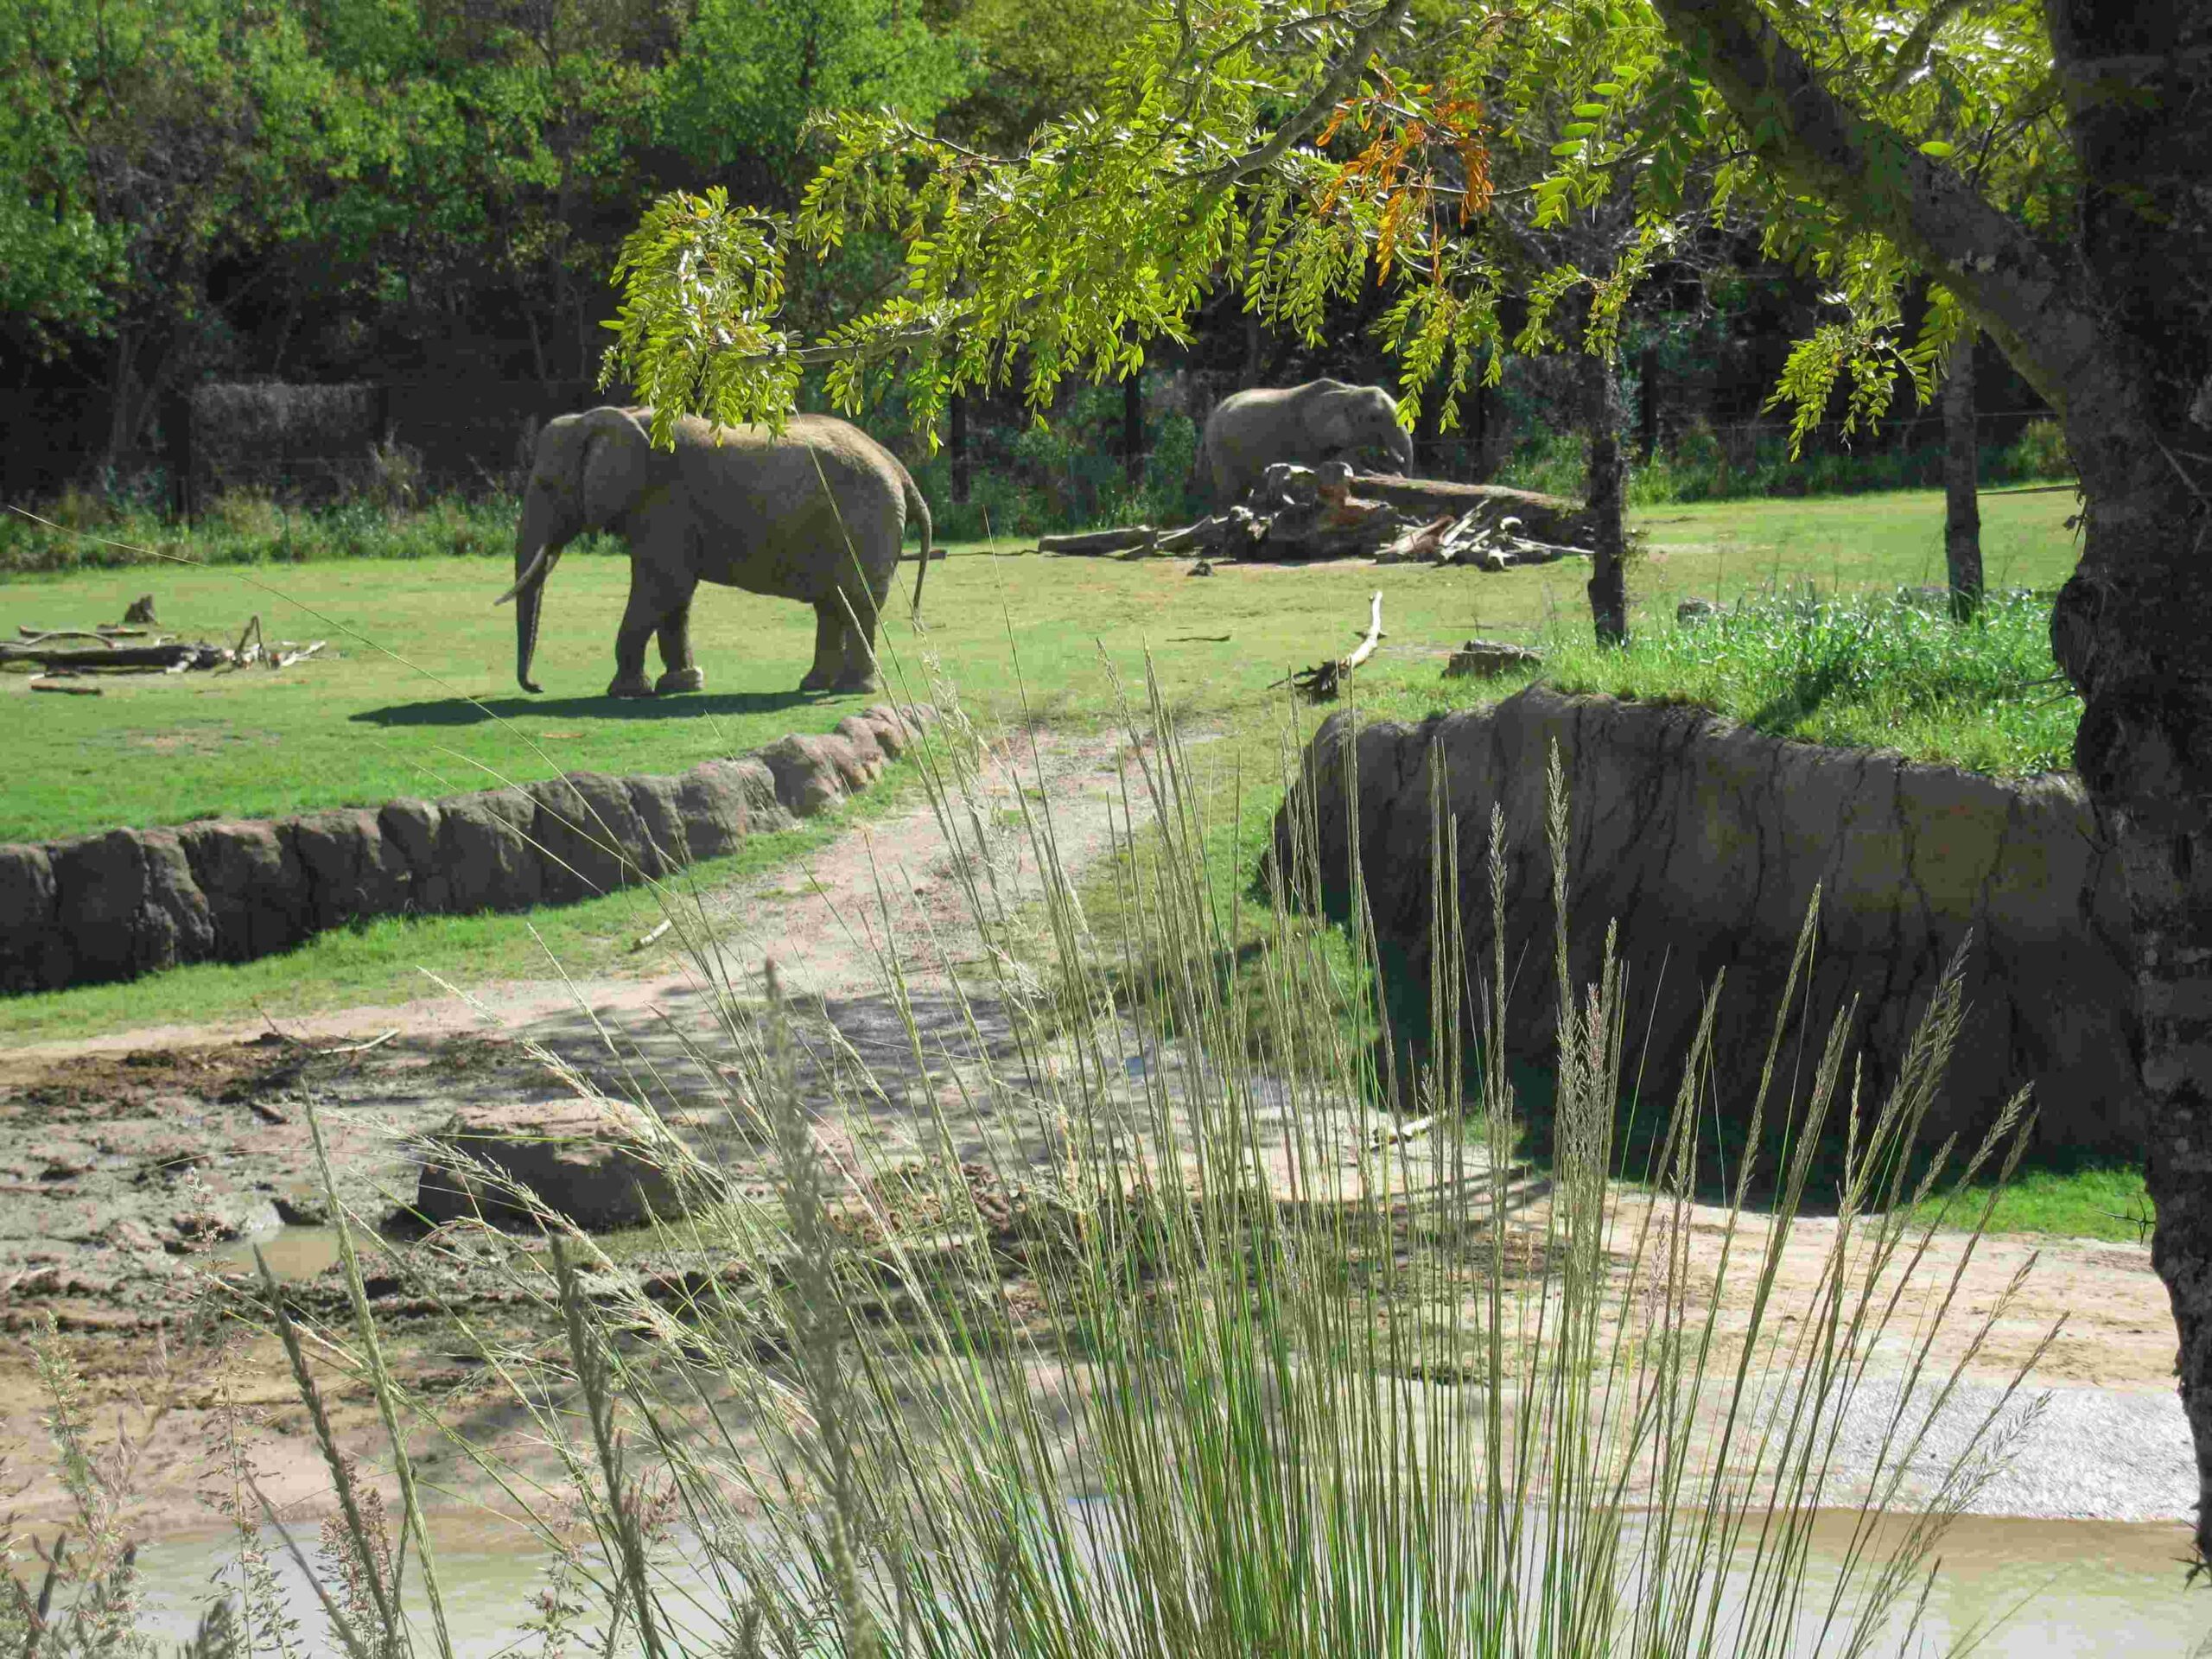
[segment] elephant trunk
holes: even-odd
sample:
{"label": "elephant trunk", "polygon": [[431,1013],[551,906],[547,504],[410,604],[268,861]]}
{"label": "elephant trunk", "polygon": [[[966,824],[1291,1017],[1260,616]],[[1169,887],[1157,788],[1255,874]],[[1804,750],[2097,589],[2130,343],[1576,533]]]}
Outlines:
{"label": "elephant trunk", "polygon": [[515,548],[516,582],[501,599],[516,601],[517,679],[526,692],[537,693],[542,688],[530,677],[537,641],[543,587],[562,551],[562,545],[537,519],[538,515],[531,505],[525,507]]}
{"label": "elephant trunk", "polygon": [[516,629],[518,683],[524,691],[535,694],[543,690],[531,677],[543,596],[543,579],[524,588],[521,585],[526,576],[527,568],[522,550],[517,551],[518,581]]}
{"label": "elephant trunk", "polygon": [[1411,436],[1402,428],[1394,428],[1389,444],[1389,451],[1402,474],[1409,477],[1414,475],[1414,450]]}

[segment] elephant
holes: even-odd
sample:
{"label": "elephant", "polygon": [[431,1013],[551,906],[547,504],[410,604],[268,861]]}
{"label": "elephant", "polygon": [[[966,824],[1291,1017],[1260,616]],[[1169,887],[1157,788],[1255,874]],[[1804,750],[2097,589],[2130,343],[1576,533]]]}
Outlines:
{"label": "elephant", "polygon": [[[922,549],[912,602],[918,608],[933,531],[927,505],[902,462],[857,428],[832,416],[795,415],[779,436],[765,425],[719,426],[690,416],[677,421],[672,452],[651,444],[652,410],[608,406],[555,417],[539,432],[515,542],[516,582],[497,603],[517,601],[517,678],[525,692],[542,690],[531,677],[543,587],[566,544],[587,531],[609,531],[626,541],[632,565],[628,602],[617,632],[612,697],[638,697],[704,689],[704,671],[693,661],[689,619],[696,586],[703,581],[810,603],[817,613],[816,652],[801,691],[874,690],[875,626],[899,562],[909,512],[920,526]],[[653,683],[645,675],[645,646],[657,633],[665,671]]]}
{"label": "elephant", "polygon": [[1201,477],[1211,481],[1217,505],[1225,507],[1242,500],[1271,463],[1291,462],[1313,467],[1370,447],[1387,451],[1401,473],[1410,471],[1414,455],[1410,437],[1398,422],[1397,402],[1380,386],[1358,386],[1325,378],[1290,388],[1256,389],[1230,395],[1215,408],[1206,423],[1198,457]]}

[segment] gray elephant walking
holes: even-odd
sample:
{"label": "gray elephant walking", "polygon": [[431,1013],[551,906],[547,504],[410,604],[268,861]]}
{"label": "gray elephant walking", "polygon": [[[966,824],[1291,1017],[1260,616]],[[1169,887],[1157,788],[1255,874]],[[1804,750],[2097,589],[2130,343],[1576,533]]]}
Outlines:
{"label": "gray elephant walking", "polygon": [[[499,601],[517,600],[517,678],[525,691],[540,690],[531,677],[544,584],[566,544],[587,531],[608,531],[626,541],[631,556],[631,593],[616,635],[616,672],[607,694],[621,698],[703,689],[704,674],[693,659],[689,617],[696,586],[703,581],[810,604],[817,614],[814,661],[799,690],[872,690],[877,618],[898,565],[909,512],[921,529],[921,559],[912,601],[918,607],[933,534],[927,505],[901,461],[855,426],[830,416],[796,415],[779,436],[763,426],[718,427],[693,416],[678,421],[672,452],[651,445],[649,410],[603,407],[555,418],[539,434],[515,543],[516,583]],[[657,634],[665,671],[653,683],[645,674],[646,645]]]}
{"label": "gray elephant walking", "polygon": [[1225,507],[1242,500],[1271,463],[1289,462],[1313,467],[1369,448],[1387,452],[1401,472],[1409,473],[1414,458],[1411,438],[1399,423],[1397,402],[1385,389],[1322,378],[1294,387],[1249,390],[1224,397],[1208,418],[1198,456],[1201,476],[1211,480],[1217,505]]}

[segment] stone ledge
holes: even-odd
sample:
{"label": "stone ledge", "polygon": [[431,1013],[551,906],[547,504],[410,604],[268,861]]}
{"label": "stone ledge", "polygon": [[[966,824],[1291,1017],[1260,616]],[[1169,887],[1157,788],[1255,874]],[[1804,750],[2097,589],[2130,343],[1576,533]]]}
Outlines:
{"label": "stone ledge", "polygon": [[682,774],[620,777],[588,772],[434,801],[402,798],[378,810],[340,808],[276,821],[216,821],[140,830],[121,829],[48,844],[0,844],[0,992],[20,994],[124,979],[193,962],[241,962],[288,950],[315,931],[390,914],[463,914],[569,902],[662,876],[732,850],[749,835],[787,827],[869,787],[931,721],[927,708],[877,705],[841,720],[833,733],[788,736],[753,753],[705,762]]}
{"label": "stone ledge", "polygon": [[[1747,1115],[1802,923],[1817,887],[1821,929],[1809,984],[1815,1052],[1834,1015],[1859,999],[1851,1039],[1867,1065],[1862,1098],[1877,1103],[1897,1072],[1943,967],[1968,936],[1963,1027],[1943,1088],[1921,1134],[1923,1145],[1982,1130],[2018,1089],[2031,1085],[2043,1142],[2139,1157],[2148,1116],[2132,1054],[2136,1025],[2126,906],[2117,857],[2103,846],[2082,786],[2063,773],[2008,782],[1878,752],[1839,750],[1772,737],[1702,709],[1568,696],[1538,685],[1487,708],[1404,724],[1331,718],[1307,748],[1294,804],[1312,810],[1322,905],[1338,912],[1346,900],[1352,823],[1374,925],[1415,997],[1430,983],[1433,770],[1457,829],[1459,925],[1467,960],[1487,976],[1494,957],[1487,852],[1493,807],[1503,813],[1507,850],[1505,957],[1513,977],[1505,1039],[1516,1056],[1549,1064],[1555,1041],[1546,812],[1548,759],[1556,743],[1569,791],[1570,963],[1576,984],[1593,979],[1606,925],[1617,918],[1626,979],[1630,1068],[1644,1058],[1643,1098],[1671,1102],[1707,985],[1726,973],[1715,1049],[1720,1110]],[[1274,867],[1292,868],[1289,808],[1275,823]]]}

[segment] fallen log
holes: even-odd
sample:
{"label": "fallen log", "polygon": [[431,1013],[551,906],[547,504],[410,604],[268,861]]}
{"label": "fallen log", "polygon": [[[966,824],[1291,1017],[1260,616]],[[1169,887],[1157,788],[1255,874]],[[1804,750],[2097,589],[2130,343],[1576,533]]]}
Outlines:
{"label": "fallen log", "polygon": [[1448,533],[1461,522],[1446,515],[1408,531],[1377,550],[1375,556],[1378,564],[1432,560],[1446,553]]}
{"label": "fallen log", "polygon": [[1102,556],[1154,545],[1160,533],[1151,526],[1131,526],[1083,533],[1039,537],[1038,549],[1042,553],[1078,556]]}
{"label": "fallen log", "polygon": [[28,683],[29,691],[65,695],[98,696],[102,695],[101,689],[94,685],[77,683],[68,681],[34,678]]}
{"label": "fallen log", "polygon": [[1573,499],[1498,486],[1406,478],[1385,474],[1357,474],[1351,481],[1355,494],[1390,505],[1427,519],[1446,514],[1459,519],[1471,512],[1478,512],[1485,523],[1497,524],[1507,514],[1516,515],[1536,540],[1573,544],[1589,537],[1584,504]]}
{"label": "fallen log", "polygon": [[19,624],[18,632],[21,645],[35,645],[59,639],[79,639],[106,642],[111,638],[105,630],[91,630],[64,628],[54,629],[41,629]]}
{"label": "fallen log", "polygon": [[1213,547],[1226,540],[1237,522],[1228,514],[1217,514],[1174,531],[1160,534],[1154,543],[1154,552],[1167,553],[1198,547]]}
{"label": "fallen log", "polygon": [[176,671],[216,666],[231,659],[220,647],[204,645],[168,644],[161,645],[104,647],[99,650],[0,644],[0,661],[32,661],[50,668],[77,670],[158,670]]}
{"label": "fallen log", "polygon": [[1338,696],[1355,670],[1373,654],[1382,636],[1382,592],[1378,590],[1371,595],[1370,623],[1362,644],[1350,655],[1296,673],[1274,685],[1289,683],[1297,693],[1310,701],[1326,701]]}

